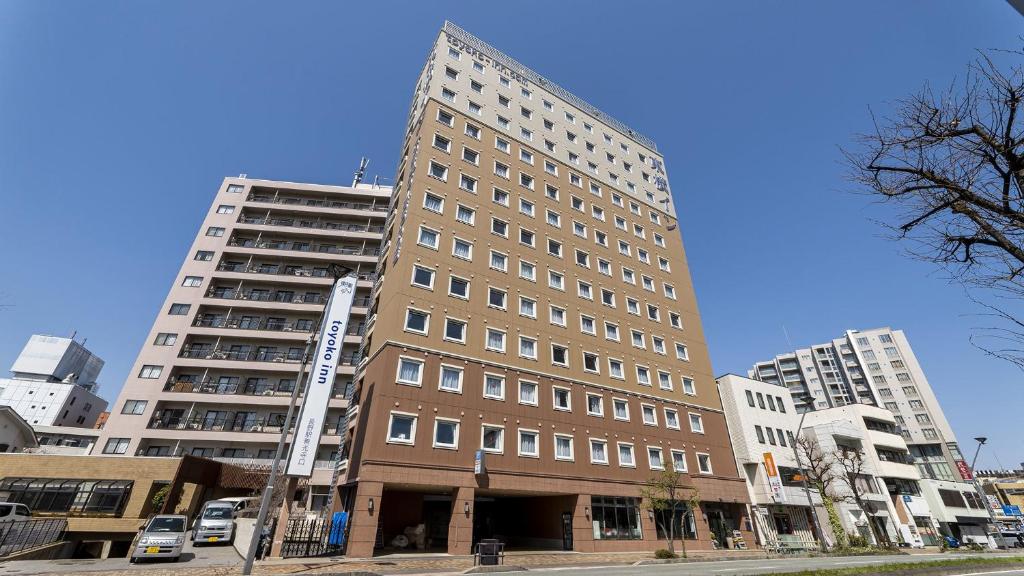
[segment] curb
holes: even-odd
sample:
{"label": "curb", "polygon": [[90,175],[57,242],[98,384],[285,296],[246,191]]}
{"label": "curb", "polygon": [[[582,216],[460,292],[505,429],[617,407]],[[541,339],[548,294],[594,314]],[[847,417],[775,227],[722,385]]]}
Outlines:
{"label": "curb", "polygon": [[500,565],[496,566],[478,566],[467,569],[460,573],[465,574],[479,574],[492,573],[513,572],[528,571],[528,568],[520,566],[508,565]]}

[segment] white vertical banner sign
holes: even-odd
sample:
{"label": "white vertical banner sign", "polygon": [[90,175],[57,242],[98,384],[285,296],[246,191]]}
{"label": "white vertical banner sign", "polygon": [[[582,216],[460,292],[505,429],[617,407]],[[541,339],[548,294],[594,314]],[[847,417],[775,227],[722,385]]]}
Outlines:
{"label": "white vertical banner sign", "polygon": [[293,476],[309,477],[312,472],[322,433],[328,405],[333,389],[342,346],[355,291],[356,277],[346,277],[337,280],[328,301],[315,354],[311,361],[308,378],[293,436],[286,474]]}

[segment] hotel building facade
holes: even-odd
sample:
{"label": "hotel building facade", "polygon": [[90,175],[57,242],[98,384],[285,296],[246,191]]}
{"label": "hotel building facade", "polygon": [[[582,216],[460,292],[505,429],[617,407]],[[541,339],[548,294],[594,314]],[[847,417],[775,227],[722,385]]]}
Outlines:
{"label": "hotel building facade", "polygon": [[649,550],[666,545],[640,495],[644,482],[669,466],[683,473],[682,483],[699,491],[701,506],[685,529],[692,548],[741,547],[752,541],[745,484],[737,469],[703,334],[662,156],[651,141],[451,23],[446,23],[419,77],[409,115],[366,326],[365,357],[358,370],[343,453],[346,460],[339,496],[351,519],[347,555],[362,556],[397,545],[463,554],[482,538],[499,538],[512,547],[598,551]]}

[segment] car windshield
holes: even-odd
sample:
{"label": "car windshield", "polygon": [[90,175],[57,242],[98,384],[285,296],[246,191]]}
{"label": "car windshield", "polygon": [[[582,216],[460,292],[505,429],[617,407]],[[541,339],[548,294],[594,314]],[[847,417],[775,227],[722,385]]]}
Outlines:
{"label": "car windshield", "polygon": [[13,507],[9,505],[0,505],[0,517],[7,516],[11,514]]}
{"label": "car windshield", "polygon": [[157,517],[151,521],[146,530],[148,532],[185,532],[184,521],[182,518]]}
{"label": "car windshield", "polygon": [[232,508],[221,506],[216,507],[211,507],[207,508],[203,515],[203,519],[227,519],[232,517]]}

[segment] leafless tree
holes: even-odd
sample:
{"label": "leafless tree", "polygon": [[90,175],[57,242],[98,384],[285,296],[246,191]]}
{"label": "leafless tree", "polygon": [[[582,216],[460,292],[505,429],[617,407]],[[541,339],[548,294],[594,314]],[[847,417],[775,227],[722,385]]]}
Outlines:
{"label": "leafless tree", "polygon": [[[814,486],[818,491],[821,497],[822,505],[826,512],[831,530],[836,541],[835,545],[841,549],[846,547],[847,541],[842,523],[834,504],[836,497],[835,486],[837,479],[834,453],[823,451],[817,439],[801,434],[796,437],[797,452],[810,485]],[[824,539],[824,534],[818,536]],[[816,513],[811,509],[812,514]]]}
{"label": "leafless tree", "polygon": [[876,543],[881,544],[888,540],[879,533],[875,524],[872,520],[874,516],[865,497],[869,492],[868,483],[872,481],[871,475],[867,473],[867,464],[864,451],[860,448],[848,446],[839,446],[835,459],[837,465],[842,471],[841,478],[846,494],[846,499],[854,502],[868,518],[868,524]]}
{"label": "leafless tree", "polygon": [[682,556],[686,558],[686,527],[689,519],[699,507],[699,492],[695,487],[682,485],[683,476],[670,462],[670,467],[649,479],[641,491],[641,495],[650,511],[655,515],[655,519],[667,536],[668,551],[674,555],[675,526],[678,519],[681,528],[680,539],[682,546]]}
{"label": "leafless tree", "polygon": [[965,79],[938,93],[927,87],[896,103],[890,116],[876,119],[873,132],[859,136],[860,147],[845,152],[854,182],[876,198],[895,207],[894,221],[882,222],[913,256],[936,264],[949,273],[951,280],[962,283],[975,301],[984,300],[986,323],[971,340],[990,355],[1009,360],[1024,369],[1024,319],[1011,309],[1024,295],[1024,121],[1020,104],[1024,94],[1024,52],[984,51],[969,67]]}

